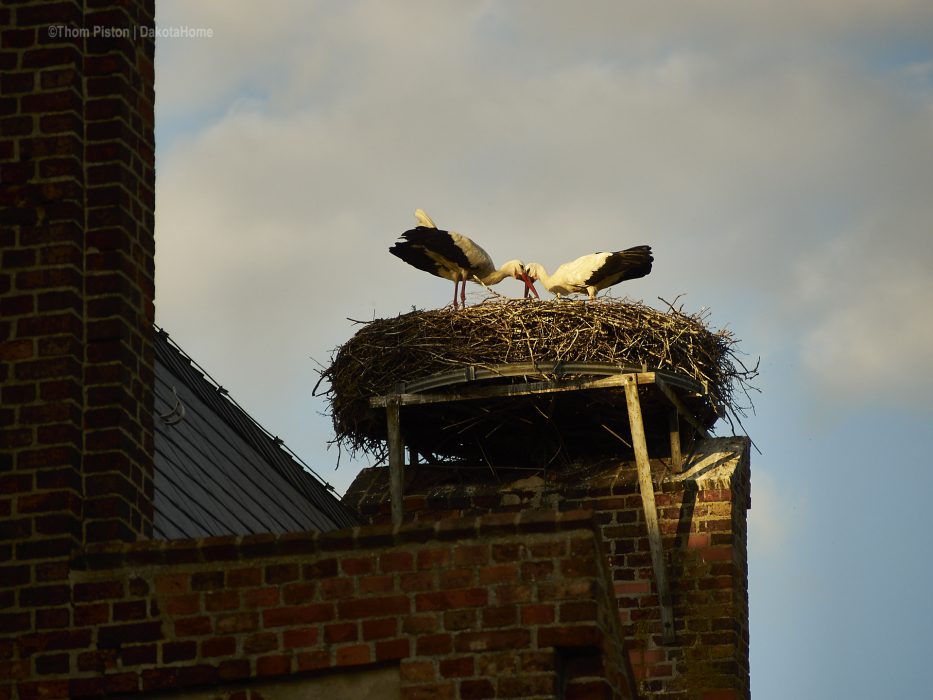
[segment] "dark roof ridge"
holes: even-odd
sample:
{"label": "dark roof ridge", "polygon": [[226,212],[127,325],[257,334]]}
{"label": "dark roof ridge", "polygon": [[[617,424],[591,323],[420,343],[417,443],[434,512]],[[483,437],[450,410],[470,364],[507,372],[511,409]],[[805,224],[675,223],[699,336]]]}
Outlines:
{"label": "dark roof ridge", "polygon": [[[188,388],[202,401],[211,407],[228,425],[236,433],[266,459],[292,487],[310,500],[317,502],[332,518],[349,526],[358,522],[352,512],[341,503],[333,486],[324,479],[286,445],[283,440],[266,429],[230,396],[229,392],[187,353],[179,345],[163,327],[153,323],[155,334],[154,350],[157,357],[183,379]],[[307,478],[311,478],[333,496],[321,503],[318,496],[308,488]]]}

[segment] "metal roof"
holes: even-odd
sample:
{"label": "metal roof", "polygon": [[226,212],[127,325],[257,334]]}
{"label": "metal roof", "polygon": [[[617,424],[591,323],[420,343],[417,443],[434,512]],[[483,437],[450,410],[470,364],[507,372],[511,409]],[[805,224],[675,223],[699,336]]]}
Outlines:
{"label": "metal roof", "polygon": [[282,444],[281,440],[267,432],[227,395],[223,389],[170,339],[166,331],[155,328],[155,409],[154,430],[155,460],[154,537],[161,539],[191,538],[217,535],[335,530],[357,524],[353,514],[339,502],[332,489]]}

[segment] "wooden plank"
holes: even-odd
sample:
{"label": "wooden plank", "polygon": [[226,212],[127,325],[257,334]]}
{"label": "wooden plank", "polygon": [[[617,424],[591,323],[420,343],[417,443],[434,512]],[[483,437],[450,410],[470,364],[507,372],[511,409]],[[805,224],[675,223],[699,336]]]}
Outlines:
{"label": "wooden plank", "polygon": [[702,437],[709,438],[710,434],[706,429],[694,416],[682,401],[671,388],[666,380],[656,376],[655,379],[655,384],[658,388],[668,399],[682,416],[687,420]]}
{"label": "wooden plank", "polygon": [[[520,363],[504,363],[482,366],[468,365],[463,368],[436,373],[419,379],[401,383],[398,393],[419,393],[444,386],[508,377],[551,374],[559,378],[566,375],[611,376],[621,374],[649,372],[648,368],[597,362],[566,363],[560,362],[522,362]],[[665,370],[652,370],[672,385],[699,395],[705,394],[705,390],[702,383],[678,373]]]}
{"label": "wooden plank", "polygon": [[[401,405],[420,405],[482,399],[521,396],[535,394],[550,393],[624,386],[626,376],[636,376],[643,378],[650,378],[642,382],[653,380],[653,373],[643,373],[638,375],[616,375],[594,380],[561,380],[502,385],[470,387],[464,390],[433,394],[414,394],[408,393],[391,396],[397,397]],[[370,399],[370,407],[385,407],[391,398],[387,396],[377,396]]]}
{"label": "wooden plank", "polygon": [[654,383],[676,409],[680,415],[691,425],[698,434],[704,438],[710,438],[711,436],[707,429],[700,423],[696,417],[677,394],[671,387],[666,379],[657,376]]}
{"label": "wooden plank", "polygon": [[679,414],[678,410],[673,406],[668,413],[668,420],[669,434],[671,453],[671,460],[673,468],[678,472],[682,471],[683,459],[681,449],[681,440]]}
{"label": "wooden plank", "polygon": [[600,363],[524,362],[494,364],[482,367],[470,365],[463,368],[436,373],[423,378],[403,383],[400,393],[419,393],[444,386],[505,377],[552,374],[558,376],[578,374],[601,376],[610,376],[624,373],[643,372],[647,368]]}
{"label": "wooden plank", "polygon": [[[611,374],[598,379],[556,380],[518,383],[505,385],[483,386],[470,385],[462,389],[436,393],[419,393],[411,391],[412,387],[427,387],[427,382],[406,383],[406,391],[391,395],[399,398],[401,405],[420,405],[468,400],[520,396],[541,393],[548,393],[624,386],[626,376],[636,376],[639,384],[658,384],[668,397],[697,429],[706,432],[695,420],[683,403],[670,388],[671,383],[692,392],[703,387],[692,380],[665,372],[655,371],[635,371],[624,374]],[[369,401],[371,407],[385,407],[390,399],[389,395],[371,397]],[[488,371],[477,369],[477,377],[491,378]],[[515,365],[519,367],[532,368],[531,363]],[[458,370],[452,373],[464,377],[463,371]],[[575,369],[578,365],[565,365]]]}
{"label": "wooden plank", "polygon": [[657,383],[659,380],[670,386],[674,386],[684,391],[697,396],[706,396],[706,389],[703,384],[695,380],[680,374],[664,370],[652,370],[654,371],[640,373],[640,375],[651,374],[651,383]]}
{"label": "wooden plank", "polygon": [[665,566],[663,548],[658,519],[649,459],[638,392],[637,375],[625,375],[625,389],[632,442],[635,453],[639,484],[648,533],[649,544],[661,610],[662,632],[663,643],[674,643],[674,626],[672,600]]}
{"label": "wooden plank", "polygon": [[389,454],[390,500],[392,521],[394,525],[401,525],[403,518],[403,490],[404,468],[404,444],[402,440],[400,426],[400,402],[397,396],[389,397],[386,407],[388,444]]}

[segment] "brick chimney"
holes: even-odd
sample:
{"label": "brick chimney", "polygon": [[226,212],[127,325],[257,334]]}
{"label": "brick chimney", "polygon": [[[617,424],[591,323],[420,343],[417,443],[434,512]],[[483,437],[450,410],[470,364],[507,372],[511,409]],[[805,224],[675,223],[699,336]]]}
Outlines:
{"label": "brick chimney", "polygon": [[[154,39],[138,37],[138,26],[154,27],[153,1],[92,2],[86,1],[7,3],[0,11],[0,72],[0,243],[0,379],[0,578],[3,582],[0,640],[8,633],[19,635],[72,625],[68,581],[70,554],[83,544],[114,540],[131,541],[149,537],[153,516],[153,233],[154,186],[153,85]],[[95,38],[92,27],[115,28],[122,37]]]}
{"label": "brick chimney", "polygon": [[[491,479],[484,470],[463,470],[423,465],[407,466],[403,512],[406,520],[425,522],[489,513],[518,512],[592,512],[606,557],[606,565],[613,585],[622,633],[641,698],[700,698],[704,700],[746,700],[750,697],[748,588],[747,511],[751,503],[749,440],[745,438],[713,438],[697,442],[681,473],[673,473],[663,460],[652,460],[653,479],[657,484],[655,499],[663,543],[665,567],[672,584],[674,639],[663,639],[661,604],[652,563],[647,526],[634,461],[600,461],[563,473],[557,470],[529,477],[498,469],[498,480]],[[343,502],[359,511],[364,522],[387,523],[390,519],[388,469],[372,468],[363,470],[348,491]]]}

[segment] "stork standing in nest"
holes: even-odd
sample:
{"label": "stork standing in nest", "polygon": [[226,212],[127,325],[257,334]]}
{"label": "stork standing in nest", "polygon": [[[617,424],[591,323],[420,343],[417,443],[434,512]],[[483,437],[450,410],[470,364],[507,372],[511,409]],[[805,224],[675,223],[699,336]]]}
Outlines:
{"label": "stork standing in nest", "polygon": [[401,234],[401,239],[389,249],[392,254],[419,269],[454,282],[453,307],[458,308],[458,286],[460,286],[460,305],[465,308],[466,298],[466,281],[473,279],[487,286],[495,285],[507,277],[524,280],[525,286],[525,296],[530,291],[537,297],[539,296],[521,260],[510,260],[497,269],[488,253],[468,237],[455,232],[438,229],[432,220],[423,210],[419,209],[414,213],[419,225]]}
{"label": "stork standing in nest", "polygon": [[549,275],[540,263],[530,263],[524,267],[532,281],[540,280],[547,290],[559,297],[563,294],[587,294],[590,300],[594,300],[598,291],[623,281],[643,277],[649,274],[652,268],[653,257],[650,246],[643,245],[616,252],[600,252],[582,256],[573,261],[562,264],[555,271],[553,275]]}

